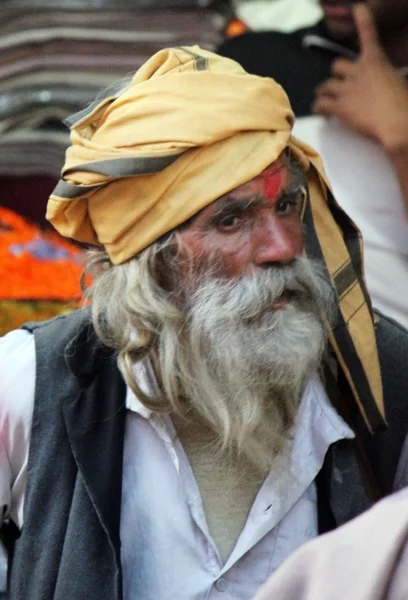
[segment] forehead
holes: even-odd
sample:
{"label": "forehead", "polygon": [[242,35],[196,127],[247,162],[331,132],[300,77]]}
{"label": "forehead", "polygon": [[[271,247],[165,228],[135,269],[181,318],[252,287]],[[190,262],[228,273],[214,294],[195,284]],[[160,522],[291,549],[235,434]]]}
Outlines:
{"label": "forehead", "polygon": [[290,193],[306,186],[306,180],[305,176],[301,170],[289,164],[288,158],[281,156],[267,167],[257,176],[223,195],[196,213],[186,221],[178,229],[185,230],[194,225],[205,221],[217,212],[239,205],[243,206],[248,202],[255,200],[266,201],[273,204],[286,192]]}
{"label": "forehead", "polygon": [[236,199],[248,197],[261,197],[270,200],[278,197],[280,193],[295,183],[294,171],[288,164],[287,160],[280,157],[266,168],[260,174],[224,195],[223,198],[227,198]]}

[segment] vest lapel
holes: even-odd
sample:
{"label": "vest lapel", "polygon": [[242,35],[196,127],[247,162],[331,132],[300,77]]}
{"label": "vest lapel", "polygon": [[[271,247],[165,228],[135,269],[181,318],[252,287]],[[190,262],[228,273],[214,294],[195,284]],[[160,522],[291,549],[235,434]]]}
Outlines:
{"label": "vest lapel", "polygon": [[335,443],[328,449],[323,466],[316,479],[318,500],[319,534],[325,533],[349,521],[371,507],[378,497],[373,494],[373,490],[358,462],[357,457],[359,451],[357,447],[357,441],[345,439]]}
{"label": "vest lapel", "polygon": [[[350,410],[346,400],[347,394],[345,381],[336,381],[327,365],[323,371],[326,390],[333,405],[339,413],[356,433],[356,438],[351,440],[345,439],[335,443],[328,449],[322,469],[317,479],[319,505],[319,528],[321,533],[347,522],[369,508],[380,496],[378,488],[354,424],[350,415]],[[326,507],[322,506],[322,502],[326,502]]]}
{"label": "vest lapel", "polygon": [[356,517],[369,508],[370,508],[373,502],[369,497],[364,484],[363,477],[356,459],[356,455],[355,440],[341,440],[329,448],[330,457],[329,462],[331,469],[329,484],[331,509],[337,526],[341,525]]}
{"label": "vest lapel", "polygon": [[[65,357],[70,369],[77,378],[79,385],[79,392],[77,396],[66,400],[63,407],[63,413],[73,455],[91,501],[101,524],[101,536],[107,535],[117,569],[120,573],[120,521],[125,411],[125,384],[118,370],[114,353],[108,350],[97,341],[93,329],[87,327],[65,348]],[[120,598],[120,590],[116,598]]]}

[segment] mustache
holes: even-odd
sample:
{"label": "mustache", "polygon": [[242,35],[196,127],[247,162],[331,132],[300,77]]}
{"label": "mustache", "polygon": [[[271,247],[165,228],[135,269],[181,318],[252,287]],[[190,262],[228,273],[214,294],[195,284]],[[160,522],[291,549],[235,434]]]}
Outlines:
{"label": "mustache", "polygon": [[326,315],[330,318],[333,310],[333,289],[321,264],[303,257],[299,257],[287,265],[272,265],[268,267],[259,267],[250,274],[243,276],[239,280],[230,281],[220,278],[206,278],[200,281],[190,296],[189,304],[192,308],[197,303],[203,303],[207,305],[217,305],[219,319],[226,320],[237,319],[250,322],[258,318],[267,312],[273,314],[273,305],[283,298],[290,304],[304,307]]}

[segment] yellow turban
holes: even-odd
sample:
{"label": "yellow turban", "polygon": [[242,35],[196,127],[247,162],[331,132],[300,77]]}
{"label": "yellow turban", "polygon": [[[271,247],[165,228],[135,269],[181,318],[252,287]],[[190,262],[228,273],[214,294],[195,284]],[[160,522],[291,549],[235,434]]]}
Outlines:
{"label": "yellow turban", "polygon": [[164,49],[149,59],[135,74],[128,89],[116,97],[110,97],[89,107],[71,119],[71,145],[67,152],[61,179],[49,200],[47,217],[61,234],[80,241],[104,246],[114,264],[121,264],[225,193],[255,177],[287,148],[299,159],[307,175],[311,200],[306,207],[305,220],[308,229],[306,251],[324,261],[339,296],[338,327],[330,335],[331,343],[367,423],[374,429],[383,423],[384,413],[380,373],[372,319],[361,268],[361,247],[356,229],[333,201],[318,154],[291,136],[294,117],[286,94],[274,80],[248,74],[236,62],[196,47]]}
{"label": "yellow turban", "polygon": [[255,176],[276,159],[288,143],[294,118],[286,94],[273,80],[249,75],[235,62],[194,47],[162,50],[152,57],[133,77],[130,87],[117,98],[111,98],[79,114],[71,130],[72,146],[68,149],[61,182],[50,197],[46,216],[62,234],[80,241],[104,245],[113,263],[118,264],[128,259],[220,196]]}

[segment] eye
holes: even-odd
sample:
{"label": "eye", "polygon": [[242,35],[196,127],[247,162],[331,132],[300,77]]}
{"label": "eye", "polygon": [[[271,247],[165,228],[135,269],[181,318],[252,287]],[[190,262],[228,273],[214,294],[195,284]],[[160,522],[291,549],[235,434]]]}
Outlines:
{"label": "eye", "polygon": [[216,224],[219,229],[227,231],[232,230],[236,228],[240,225],[242,218],[242,212],[236,212],[220,215],[219,216]]}
{"label": "eye", "polygon": [[276,212],[283,215],[288,214],[295,212],[296,213],[300,212],[301,207],[303,202],[303,197],[302,193],[296,193],[298,194],[288,195],[280,199],[276,205]]}

